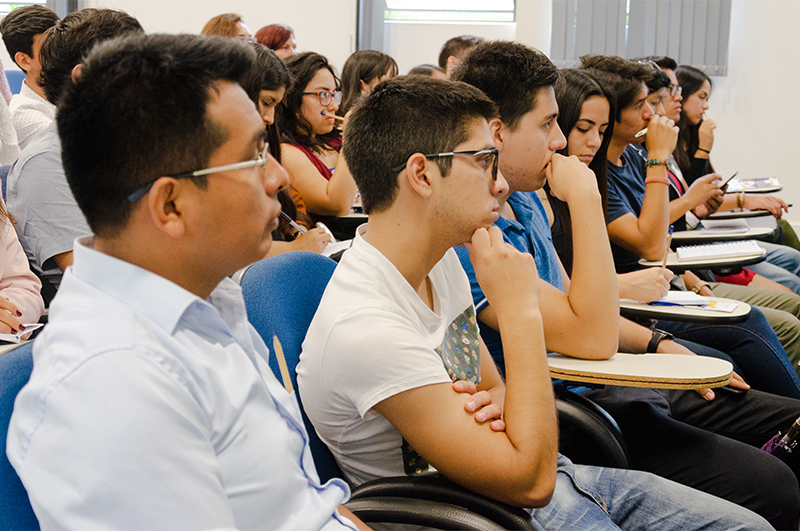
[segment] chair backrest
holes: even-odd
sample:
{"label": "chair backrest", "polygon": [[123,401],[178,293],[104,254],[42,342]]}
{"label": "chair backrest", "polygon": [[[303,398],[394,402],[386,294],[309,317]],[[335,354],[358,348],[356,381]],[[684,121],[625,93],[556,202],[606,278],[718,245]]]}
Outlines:
{"label": "chair backrest", "polygon": [[18,476],[6,456],[6,437],[15,399],[19,391],[29,380],[33,367],[32,352],[33,342],[29,342],[0,356],[0,529],[39,529],[39,524],[33,511],[26,491]]}
{"label": "chair backrest", "polygon": [[13,69],[9,69],[4,71],[12,94],[19,94],[23,82],[25,78],[25,72],[20,70]]}
{"label": "chair backrest", "polygon": [[[299,359],[303,340],[323,294],[336,266],[334,261],[318,254],[307,252],[290,252],[260,261],[246,270],[242,276],[241,283],[249,321],[272,350],[273,335],[277,336],[282,347],[294,388],[297,389],[295,369]],[[302,408],[301,398],[298,392],[303,419],[309,434],[311,449],[320,479],[325,482],[334,477],[344,477],[333,456],[319,437]],[[275,356],[271,355],[269,361],[270,366],[277,378],[282,379]]]}
{"label": "chair backrest", "polygon": [[10,164],[6,166],[0,166],[0,191],[2,195],[3,200],[6,201],[7,197],[7,179],[11,166]]}

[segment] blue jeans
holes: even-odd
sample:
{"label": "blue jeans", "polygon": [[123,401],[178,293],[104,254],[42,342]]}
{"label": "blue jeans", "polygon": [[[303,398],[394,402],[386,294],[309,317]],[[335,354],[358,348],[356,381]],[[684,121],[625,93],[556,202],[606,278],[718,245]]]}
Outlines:
{"label": "blue jeans", "polygon": [[767,521],[754,513],[729,502],[645,472],[577,465],[560,454],[555,495],[548,506],[532,511],[533,521],[546,530],[577,529],[584,531],[630,529],[652,530],[657,529],[704,530],[773,530]]}
{"label": "blue jeans", "polygon": [[657,327],[673,334],[679,339],[710,347],[707,351],[695,351],[700,355],[708,355],[732,361],[737,372],[755,389],[791,398],[800,398],[800,380],[774,332],[761,311],[753,307],[747,320],[737,324],[704,324],[658,321]]}
{"label": "blue jeans", "polygon": [[767,250],[766,260],[760,263],[748,266],[747,268],[790,289],[796,294],[800,294],[800,251],[793,248],[782,245],[758,241],[758,245]]}

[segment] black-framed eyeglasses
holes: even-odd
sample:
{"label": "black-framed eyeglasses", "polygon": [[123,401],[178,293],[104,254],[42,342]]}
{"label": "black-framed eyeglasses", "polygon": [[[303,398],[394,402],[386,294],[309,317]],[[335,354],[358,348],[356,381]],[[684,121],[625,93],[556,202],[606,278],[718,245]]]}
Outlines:
{"label": "black-framed eyeglasses", "polygon": [[342,100],[342,91],[336,91],[332,92],[328,91],[316,91],[312,92],[303,92],[303,95],[317,95],[321,105],[325,106],[329,105],[332,98],[336,103],[338,105],[340,105]]}
{"label": "black-framed eyeglasses", "polygon": [[[495,148],[471,151],[449,152],[434,154],[430,154],[424,155],[426,159],[432,159],[446,157],[451,157],[460,155],[473,157],[485,171],[491,169],[491,173],[493,180],[497,181],[498,167],[498,150]],[[408,162],[405,162],[390,169],[393,172],[401,172],[406,166]]]}
{"label": "black-framed eyeglasses", "polygon": [[673,84],[671,84],[666,88],[668,88],[670,96],[674,98],[675,97],[682,94],[682,86]]}
{"label": "black-framed eyeglasses", "polygon": [[[244,169],[261,166],[266,166],[269,153],[269,145],[266,141],[262,152],[256,159],[210,168],[203,169],[190,172],[185,172],[166,176],[176,179],[193,178],[228,171]],[[129,202],[134,203],[146,195],[158,179],[154,179],[128,195]]]}

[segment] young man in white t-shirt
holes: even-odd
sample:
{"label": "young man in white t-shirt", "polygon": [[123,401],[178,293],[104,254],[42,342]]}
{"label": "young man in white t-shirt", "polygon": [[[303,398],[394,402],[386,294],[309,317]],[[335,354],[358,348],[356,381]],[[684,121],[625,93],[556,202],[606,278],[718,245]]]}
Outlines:
{"label": "young man in white t-shirt", "polygon": [[[532,256],[515,251],[492,224],[497,218],[498,198],[507,191],[507,182],[497,173],[496,156],[488,123],[497,113],[483,92],[464,84],[412,76],[383,82],[352,114],[343,146],[369,218],[334,273],[306,337],[298,369],[299,388],[308,415],[350,480],[357,484],[371,479],[428,470],[430,465],[459,484],[491,498],[520,507],[535,508],[533,520],[544,528],[617,529],[618,524],[628,528],[770,529],[763,519],[737,506],[646,473],[575,465],[557,454],[557,425],[538,302],[539,282]],[[496,313],[505,351],[506,379],[504,383],[479,336],[467,279],[451,247],[464,243],[468,246],[479,282]],[[552,75],[542,77],[542,87],[553,85]]]}

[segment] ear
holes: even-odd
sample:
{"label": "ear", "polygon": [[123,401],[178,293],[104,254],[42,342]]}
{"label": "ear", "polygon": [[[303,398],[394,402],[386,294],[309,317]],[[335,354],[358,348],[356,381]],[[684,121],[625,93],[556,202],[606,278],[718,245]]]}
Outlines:
{"label": "ear", "polygon": [[13,58],[14,62],[26,73],[30,71],[32,67],[31,64],[33,59],[28,55],[22,52],[16,52]]}
{"label": "ear", "polygon": [[445,71],[449,79],[449,77],[453,70],[458,64],[460,62],[458,58],[455,56],[449,56],[447,60],[446,65]]}
{"label": "ear", "polygon": [[409,157],[405,168],[401,174],[401,178],[404,178],[413,192],[424,198],[430,197],[431,193],[431,181],[427,173],[428,169],[427,159],[420,153],[415,153]]}
{"label": "ear", "polygon": [[508,137],[508,129],[499,118],[493,118],[487,123],[494,143],[499,152],[502,152],[504,147],[504,142]]}
{"label": "ear", "polygon": [[370,85],[366,83],[362,80],[360,80],[360,83],[361,87],[360,92],[362,96],[366,96],[370,91]]}
{"label": "ear", "polygon": [[76,84],[80,78],[80,77],[82,73],[82,64],[77,64],[72,70],[71,75],[71,79],[74,85],[75,84]]}
{"label": "ear", "polygon": [[153,185],[151,189],[142,199],[149,211],[151,219],[158,229],[164,232],[169,236],[176,239],[180,238],[186,233],[185,218],[182,208],[185,202],[186,185],[188,180],[179,180],[168,177],[160,177]]}

